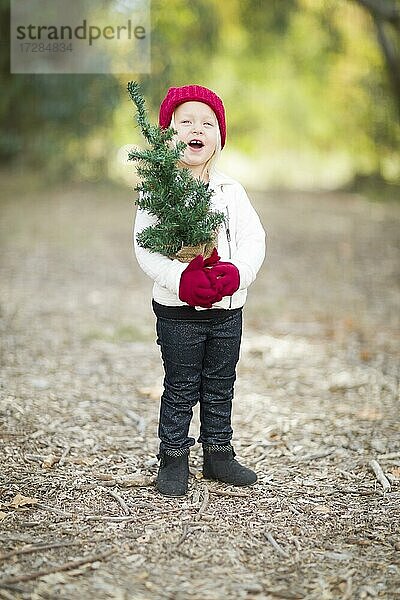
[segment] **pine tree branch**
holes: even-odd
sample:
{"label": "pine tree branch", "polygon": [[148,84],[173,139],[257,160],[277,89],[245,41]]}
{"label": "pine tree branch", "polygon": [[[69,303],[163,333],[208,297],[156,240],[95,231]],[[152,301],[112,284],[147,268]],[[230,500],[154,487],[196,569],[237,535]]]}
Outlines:
{"label": "pine tree branch", "polygon": [[129,154],[129,160],[137,162],[137,172],[142,181],[134,189],[140,193],[136,203],[140,208],[146,210],[157,219],[157,223],[145,229],[137,235],[137,243],[153,252],[158,252],[171,257],[184,246],[189,246],[212,242],[216,236],[216,231],[225,218],[223,213],[211,210],[211,200],[214,192],[202,181],[193,177],[190,169],[180,167],[178,163],[186,147],[185,142],[172,140],[177,131],[170,127],[166,129],[150,124],[148,120],[144,101],[137,82],[129,82],[127,87],[129,94],[137,109],[136,118],[143,134],[150,147],[145,149],[133,149]]}

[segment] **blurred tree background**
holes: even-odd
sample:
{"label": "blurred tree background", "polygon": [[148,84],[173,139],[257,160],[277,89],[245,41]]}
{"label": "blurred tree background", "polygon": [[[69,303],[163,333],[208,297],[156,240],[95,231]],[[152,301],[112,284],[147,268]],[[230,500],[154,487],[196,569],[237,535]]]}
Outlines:
{"label": "blurred tree background", "polygon": [[9,1],[0,0],[2,53],[0,66],[2,89],[0,108],[2,123],[0,158],[2,165],[34,169],[46,179],[94,180],[104,177],[127,180],[134,167],[126,164],[123,148],[142,141],[126,90],[126,82],[134,78],[141,83],[151,118],[156,121],[159,105],[169,86],[197,83],[213,88],[225,101],[228,123],[228,144],[222,155],[220,167],[254,188],[283,187],[336,187],[357,184],[365,180],[400,185],[400,0],[230,0],[226,3],[215,0],[151,0],[151,74],[85,75],[38,75],[9,74]]}

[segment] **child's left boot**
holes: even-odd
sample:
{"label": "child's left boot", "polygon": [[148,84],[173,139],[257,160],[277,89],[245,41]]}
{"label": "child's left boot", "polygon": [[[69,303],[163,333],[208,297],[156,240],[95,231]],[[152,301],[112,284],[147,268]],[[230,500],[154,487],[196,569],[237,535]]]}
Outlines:
{"label": "child's left boot", "polygon": [[233,448],[230,444],[226,445],[210,445],[208,446],[203,444],[203,476],[207,479],[217,480],[229,484],[236,486],[249,486],[254,484],[257,480],[257,476],[255,472],[239,463],[235,458],[236,454]]}

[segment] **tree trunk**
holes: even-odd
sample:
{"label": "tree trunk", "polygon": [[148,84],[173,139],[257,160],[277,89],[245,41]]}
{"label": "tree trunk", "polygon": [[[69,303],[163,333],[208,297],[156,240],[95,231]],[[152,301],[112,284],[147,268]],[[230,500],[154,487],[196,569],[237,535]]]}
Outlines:
{"label": "tree trunk", "polygon": [[400,119],[400,7],[397,3],[384,0],[355,0],[369,12],[373,19],[376,28],[378,41],[384,56],[395,100],[397,106],[399,121]]}

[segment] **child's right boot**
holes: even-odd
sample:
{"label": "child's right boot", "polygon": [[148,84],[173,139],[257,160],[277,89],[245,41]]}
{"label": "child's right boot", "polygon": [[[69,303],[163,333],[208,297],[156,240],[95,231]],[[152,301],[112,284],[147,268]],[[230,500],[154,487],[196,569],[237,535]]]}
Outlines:
{"label": "child's right boot", "polygon": [[186,494],[188,490],[189,466],[189,448],[173,449],[160,450],[156,457],[161,460],[156,481],[156,488],[162,495],[171,496],[182,496]]}

